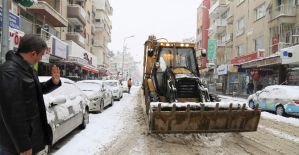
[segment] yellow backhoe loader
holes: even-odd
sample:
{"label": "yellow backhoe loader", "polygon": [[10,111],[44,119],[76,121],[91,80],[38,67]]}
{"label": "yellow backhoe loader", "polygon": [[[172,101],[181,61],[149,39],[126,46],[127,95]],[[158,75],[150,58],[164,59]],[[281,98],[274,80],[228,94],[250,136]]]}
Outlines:
{"label": "yellow backhoe loader", "polygon": [[148,119],[149,131],[152,133],[202,133],[225,132],[243,132],[256,131],[260,118],[261,112],[257,106],[253,109],[247,108],[245,103],[230,103],[218,102],[215,97],[208,92],[199,76],[198,66],[195,54],[194,43],[174,42],[162,41],[154,36],[150,36],[145,43],[144,49],[143,80],[143,89],[144,93],[146,114]]}

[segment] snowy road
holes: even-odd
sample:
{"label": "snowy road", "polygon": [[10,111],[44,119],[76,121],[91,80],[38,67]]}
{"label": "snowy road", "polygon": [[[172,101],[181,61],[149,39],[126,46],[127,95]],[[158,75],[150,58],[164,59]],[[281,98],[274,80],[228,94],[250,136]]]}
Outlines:
{"label": "snowy road", "polygon": [[[78,154],[86,155],[87,154],[105,154],[110,155],[129,154],[138,155],[143,154],[147,155],[154,154],[173,154],[177,155],[182,154],[192,154],[196,155],[203,154],[262,154],[299,154],[299,120],[296,118],[285,118],[271,114],[266,112],[262,112],[262,117],[257,132],[243,133],[229,133],[207,134],[172,134],[168,135],[156,134],[147,134],[147,129],[143,112],[141,105],[142,99],[140,93],[136,87],[131,94],[124,94],[124,98],[120,101],[115,103],[112,107],[107,108],[103,113],[90,115],[90,123],[84,131],[76,130],[56,145],[54,147],[53,154],[57,155]],[[233,100],[244,102],[245,100],[237,98],[233,98]],[[232,100],[232,98],[222,97],[222,100]]]}

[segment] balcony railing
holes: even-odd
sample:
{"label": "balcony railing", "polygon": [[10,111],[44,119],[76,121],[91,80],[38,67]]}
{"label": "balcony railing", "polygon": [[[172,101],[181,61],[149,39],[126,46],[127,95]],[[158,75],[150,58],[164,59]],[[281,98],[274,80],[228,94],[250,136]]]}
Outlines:
{"label": "balcony railing", "polygon": [[[209,10],[209,14],[213,14],[218,12],[219,10],[221,12],[225,7],[227,7],[228,2],[229,4],[228,0],[217,0],[217,2],[213,4]],[[222,7],[223,9],[221,9]]]}
{"label": "balcony railing", "polygon": [[50,5],[45,1],[37,1],[39,2],[35,4],[28,8],[26,9],[30,12],[31,12],[38,15],[37,16],[43,19],[46,19],[46,23],[47,22],[51,23],[54,27],[66,27],[68,25],[68,21],[57,11]]}
{"label": "balcony railing", "polygon": [[71,40],[75,42],[81,46],[82,47],[84,47],[85,43],[85,38],[78,32],[68,32],[66,35],[66,39],[69,40]]}
{"label": "balcony railing", "polygon": [[225,28],[227,24],[226,20],[224,19],[215,19],[217,20],[213,23],[212,28],[213,30],[212,31],[216,33],[221,33],[224,29],[225,31]]}
{"label": "balcony railing", "polygon": [[270,15],[271,17],[271,19],[273,19],[277,18],[281,16],[296,16],[296,6],[290,5],[281,5],[273,9]]}
{"label": "balcony railing", "polygon": [[76,25],[85,25],[86,23],[86,13],[85,11],[80,5],[76,4],[69,4],[67,8],[67,15],[70,22]]}

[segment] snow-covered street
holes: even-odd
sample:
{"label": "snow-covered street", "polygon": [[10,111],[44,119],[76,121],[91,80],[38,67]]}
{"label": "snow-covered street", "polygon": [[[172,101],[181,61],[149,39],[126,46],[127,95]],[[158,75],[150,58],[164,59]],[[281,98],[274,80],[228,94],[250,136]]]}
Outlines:
{"label": "snow-covered street", "polygon": [[[142,94],[139,87],[134,87],[131,94],[124,94],[122,101],[116,101],[112,107],[108,107],[103,113],[94,114],[90,114],[90,121],[85,130],[76,130],[56,144],[52,149],[52,153],[56,155],[77,154],[83,155],[92,154],[164,154],[253,154],[299,154],[298,148],[299,146],[299,119],[290,117],[289,118],[278,116],[274,114],[262,111],[262,115],[257,132],[241,133],[226,133],[204,134],[148,134],[142,107]],[[225,96],[220,96],[223,101],[229,101],[233,100],[239,102],[246,102],[246,100],[239,98],[233,98]]]}

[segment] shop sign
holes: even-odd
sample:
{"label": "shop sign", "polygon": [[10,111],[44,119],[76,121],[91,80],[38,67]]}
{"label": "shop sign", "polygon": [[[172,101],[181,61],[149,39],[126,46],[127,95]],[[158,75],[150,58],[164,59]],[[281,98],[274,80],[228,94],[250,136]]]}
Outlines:
{"label": "shop sign", "polygon": [[215,60],[216,52],[216,40],[214,39],[209,39],[208,42],[208,60],[211,62],[213,62],[214,58]]}
{"label": "shop sign", "polygon": [[[76,43],[72,41],[68,41],[69,46],[68,49],[69,57],[71,57],[73,59],[75,57],[79,59],[80,59],[80,63],[81,61],[82,63],[81,59],[82,60],[84,60],[84,64],[81,65],[83,65],[96,67],[97,65],[97,60],[96,56],[95,56],[81,47],[82,46],[77,45]],[[70,61],[70,58],[69,59]]]}
{"label": "shop sign", "polygon": [[44,38],[48,48],[46,50],[41,60],[40,61],[45,63],[49,63],[50,58],[50,54],[51,56],[53,49],[52,51],[53,37],[52,35],[47,39],[48,38]]}
{"label": "shop sign", "polygon": [[[20,17],[9,11],[9,27],[12,28],[19,30],[20,28]],[[0,7],[0,27],[2,28],[3,23],[2,20],[3,17],[2,12],[2,7]]]}
{"label": "shop sign", "polygon": [[52,46],[53,52],[54,55],[64,59],[67,59],[67,44],[62,41],[59,39],[55,37],[53,37],[53,42]]}
{"label": "shop sign", "polygon": [[228,72],[233,73],[237,73],[238,71],[238,67],[233,65],[234,64],[229,64],[228,67]]}
{"label": "shop sign", "polygon": [[9,31],[9,49],[11,50],[15,48],[18,48],[21,38],[25,35],[25,33],[19,30],[10,28]]}
{"label": "shop sign", "polygon": [[296,45],[294,46],[282,49],[280,53],[281,61],[282,59],[282,64],[299,64],[299,45]]}
{"label": "shop sign", "polygon": [[227,65],[220,65],[219,67],[218,65],[217,71],[217,75],[226,75],[228,70],[228,69]]}
{"label": "shop sign", "polygon": [[233,64],[238,64],[249,61],[256,59],[259,57],[260,52],[256,52],[245,56],[237,57],[233,58],[230,63]]}

